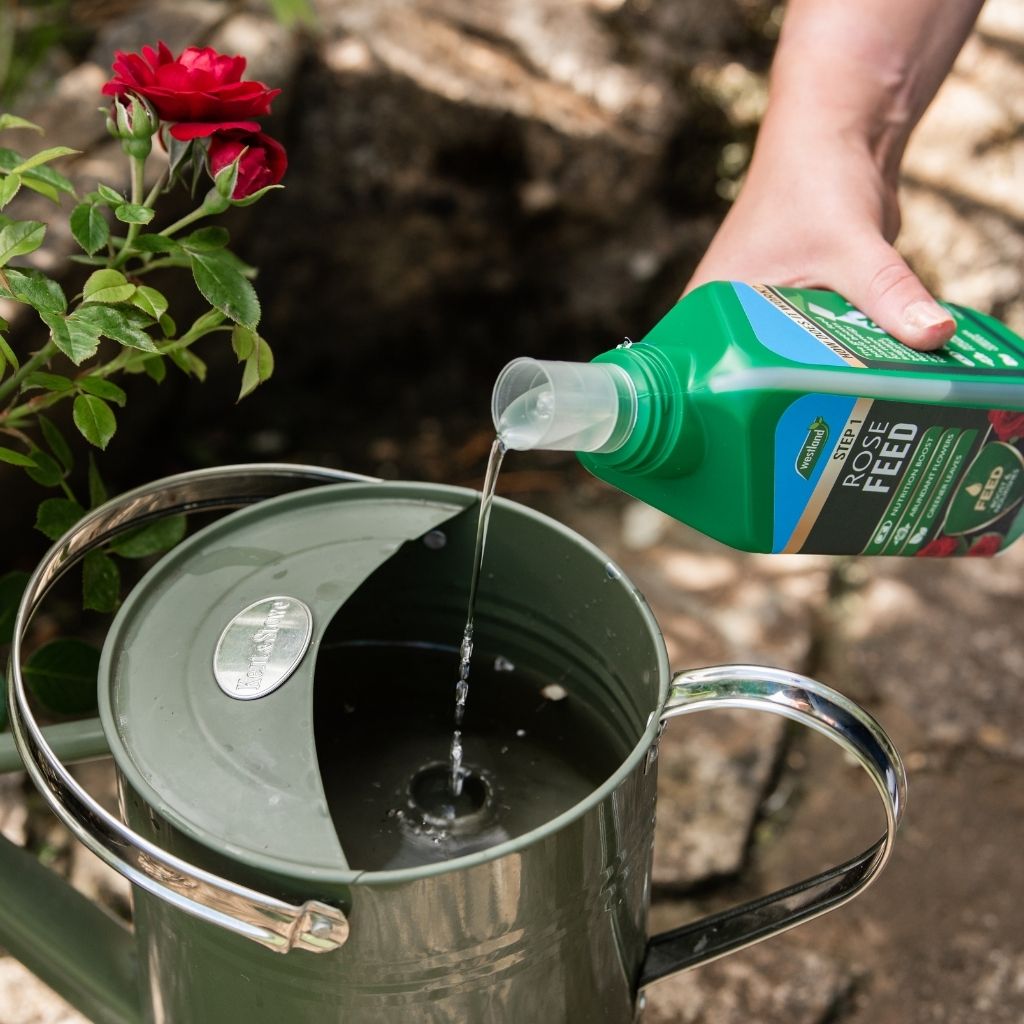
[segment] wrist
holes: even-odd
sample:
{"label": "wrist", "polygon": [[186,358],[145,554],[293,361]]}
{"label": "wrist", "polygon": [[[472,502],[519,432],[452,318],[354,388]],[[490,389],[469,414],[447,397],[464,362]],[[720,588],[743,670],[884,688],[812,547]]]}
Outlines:
{"label": "wrist", "polygon": [[816,135],[834,138],[868,153],[887,181],[894,184],[900,161],[911,133],[949,69],[976,16],[983,0],[948,0],[939,16],[933,0],[812,0],[790,0],[774,62],[766,123],[799,120],[806,123]]}
{"label": "wrist", "polygon": [[[832,162],[854,160],[861,165],[868,163],[884,181],[895,186],[899,168],[913,124],[893,87],[887,88],[881,83],[871,88],[861,88],[855,96],[820,79],[825,70],[810,67],[773,77],[770,98],[758,137],[756,155],[786,164],[823,157]],[[835,65],[831,70],[841,82],[857,71],[848,63],[841,71]]]}

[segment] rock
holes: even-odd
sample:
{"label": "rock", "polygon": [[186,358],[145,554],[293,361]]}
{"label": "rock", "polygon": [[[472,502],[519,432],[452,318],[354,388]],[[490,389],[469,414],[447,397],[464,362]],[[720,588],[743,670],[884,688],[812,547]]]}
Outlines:
{"label": "rock", "polygon": [[247,12],[243,10],[226,19],[221,19],[208,37],[208,44],[221,52],[243,54],[247,61],[245,77],[259,80],[272,87],[287,89],[295,79],[302,48],[298,36],[266,13]]}
{"label": "rock", "polygon": [[88,56],[89,61],[99,66],[108,78],[115,51],[139,51],[143,45],[155,46],[162,39],[175,54],[187,46],[205,46],[211,31],[225,20],[225,5],[211,0],[158,0],[154,2],[139,3],[130,11],[118,11],[108,19],[101,19],[98,32]]}
{"label": "rock", "polygon": [[658,807],[653,872],[654,886],[672,891],[738,873],[743,866],[750,836],[765,790],[782,749],[785,729],[782,719],[748,712],[718,711],[670,721],[660,743],[658,762]]}
{"label": "rock", "polygon": [[672,527],[673,520],[664,513],[639,501],[629,501],[622,511],[622,527],[621,540],[626,549],[632,551],[641,551],[651,547],[658,543]]}
{"label": "rock", "polygon": [[806,562],[789,576],[767,571],[753,558],[703,541],[691,542],[693,531],[676,528],[663,543],[631,556],[622,551],[616,559],[648,599],[665,635],[671,663],[676,670],[725,663],[748,663],[765,664],[799,671],[805,667],[812,648],[819,610],[825,606],[829,571],[816,561]]}
{"label": "rock", "polygon": [[896,713],[907,730],[910,744],[944,748],[976,744],[1004,756],[1024,759],[1024,657],[1016,624],[1024,614],[1024,598],[1019,585],[1024,559],[1024,549],[1019,543],[995,559],[896,560],[874,563],[866,582],[843,599],[843,612],[837,615],[834,660],[835,683],[840,689],[872,693],[883,702],[883,716]]}
{"label": "rock", "polygon": [[[856,989],[833,1018],[843,1024],[897,1024],[930,1020],[947,1024],[1015,1024],[1024,1019],[1024,988],[1020,983],[1020,952],[1024,947],[1024,927],[1008,894],[1024,887],[1024,790],[1019,763],[968,747],[946,756],[933,756],[911,774],[908,808],[888,866],[868,891],[833,912],[763,944],[758,950],[805,948],[849,966],[857,980]],[[882,809],[864,773],[844,763],[825,740],[808,744],[797,795],[770,844],[757,844],[747,882],[715,894],[717,907],[779,888],[855,854],[878,835]],[[675,907],[658,906],[654,927],[669,927],[682,919]],[[882,708],[882,722],[902,729],[902,716],[891,715],[887,705]],[[788,1024],[788,1018],[765,1013],[750,1020]],[[779,970],[780,984],[785,983],[787,968]]]}
{"label": "rock", "polygon": [[646,1009],[641,1019],[643,1024],[763,1024],[779,1021],[788,1024],[820,1024],[839,1019],[838,1009],[851,991],[854,979],[850,971],[841,964],[818,953],[794,947],[793,942],[769,941],[712,963],[660,981],[646,988]]}
{"label": "rock", "polygon": [[985,5],[975,31],[959,58],[955,69],[911,140],[904,166],[905,203],[900,246],[940,296],[999,315],[1018,331],[1024,330],[1024,210],[1017,169],[1024,158],[1024,142],[1018,129],[1024,118],[1024,71],[1019,58],[1021,23],[1012,1]]}

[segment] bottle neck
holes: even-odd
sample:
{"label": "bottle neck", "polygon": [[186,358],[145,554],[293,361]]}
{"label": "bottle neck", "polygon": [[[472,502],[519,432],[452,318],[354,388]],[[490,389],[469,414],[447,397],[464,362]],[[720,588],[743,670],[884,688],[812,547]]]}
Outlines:
{"label": "bottle neck", "polygon": [[681,365],[677,354],[671,360],[660,346],[642,344],[616,349],[597,357],[596,365],[617,365],[630,376],[637,399],[637,415],[627,438],[615,451],[589,455],[584,462],[603,469],[634,475],[667,476],[683,475],[695,469],[703,457],[702,434],[688,398],[688,383],[685,376],[686,364]]}
{"label": "bottle neck", "polygon": [[622,473],[667,476],[690,472],[700,461],[704,449],[695,419],[691,414],[681,370],[659,347],[642,344],[606,352],[590,363],[543,361],[524,358],[512,361],[499,374],[492,397],[492,413],[497,433],[507,448],[577,451],[588,465]]}

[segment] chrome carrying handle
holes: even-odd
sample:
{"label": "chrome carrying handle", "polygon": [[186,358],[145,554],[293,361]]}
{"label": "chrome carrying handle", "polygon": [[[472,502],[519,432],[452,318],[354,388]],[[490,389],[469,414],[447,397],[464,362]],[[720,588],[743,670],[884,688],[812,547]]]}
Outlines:
{"label": "chrome carrying handle", "polygon": [[806,677],[781,670],[754,666],[722,666],[681,673],[673,679],[661,720],[715,708],[740,708],[783,716],[822,733],[853,756],[871,778],[883,802],[886,819],[886,833],[857,857],[785,889],[650,938],[638,983],[640,988],[668,975],[721,957],[830,911],[852,899],[875,879],[889,858],[906,800],[906,775],[898,752],[879,724],[863,709],[831,688]]}
{"label": "chrome carrying handle", "polygon": [[346,941],[350,927],[342,910],[314,899],[297,906],[229,881],[179,859],[134,832],[90,797],[55,755],[30,710],[23,675],[21,649],[31,619],[53,585],[90,552],[128,530],[176,514],[236,508],[304,488],[342,482],[375,482],[371,477],[312,466],[267,463],[231,466],[185,473],[163,479],[115,498],[89,513],[53,545],[30,578],[16,615],[10,660],[8,706],[13,736],[29,775],[56,815],[86,847],[135,885],[184,912],[252,940],[278,953],[299,947],[316,953],[336,949]]}

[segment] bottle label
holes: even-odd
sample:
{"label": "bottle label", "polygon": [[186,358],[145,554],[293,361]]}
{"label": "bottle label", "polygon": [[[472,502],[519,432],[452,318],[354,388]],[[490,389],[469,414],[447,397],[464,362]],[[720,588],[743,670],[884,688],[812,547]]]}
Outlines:
{"label": "bottle label", "polygon": [[939,352],[920,352],[904,347],[838,294],[825,291],[745,285],[733,284],[745,314],[761,344],[778,355],[805,364],[884,369],[943,374],[952,371],[986,376],[1018,373],[1024,366],[1024,341],[1008,329],[968,308],[942,303],[955,319],[956,333]]}
{"label": "bottle label", "polygon": [[947,407],[810,393],[789,404],[776,425],[774,552],[793,552],[938,556],[995,554],[1024,531],[1024,412]]}

